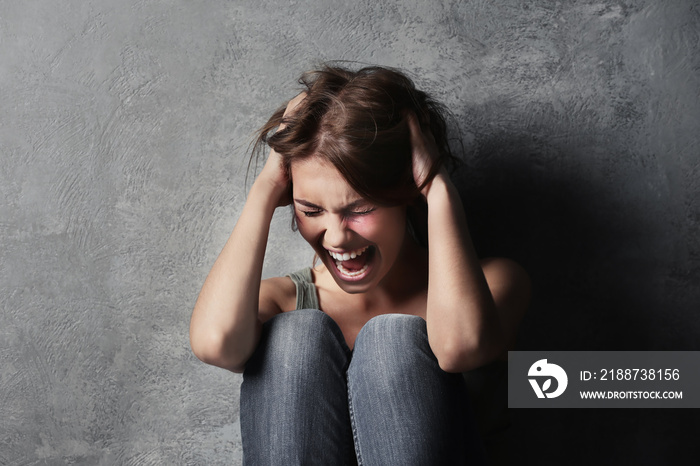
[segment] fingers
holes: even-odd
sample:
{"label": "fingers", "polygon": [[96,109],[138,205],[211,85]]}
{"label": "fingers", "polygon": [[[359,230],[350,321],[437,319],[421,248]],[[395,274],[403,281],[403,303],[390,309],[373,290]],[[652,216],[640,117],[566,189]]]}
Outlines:
{"label": "fingers", "polygon": [[294,110],[299,104],[301,102],[306,98],[307,94],[306,92],[302,92],[299,94],[291,100],[289,102],[287,106],[283,115],[283,117],[285,117],[291,115],[294,111]]}
{"label": "fingers", "polygon": [[414,112],[410,112],[407,116],[407,120],[411,136],[411,143],[414,148],[424,148],[430,152],[434,152],[433,148],[436,146],[435,139],[429,128],[423,128]]}
{"label": "fingers", "polygon": [[424,184],[432,169],[434,164],[439,158],[439,151],[434,136],[428,127],[422,127],[417,116],[412,111],[406,117],[409,128],[412,151],[413,174],[416,185],[420,188],[424,196],[427,192]]}
{"label": "fingers", "polygon": [[289,101],[285,110],[282,117],[283,120],[278,127],[278,131],[284,129],[285,127],[284,119],[288,117],[294,113],[294,111],[298,106],[301,101],[303,101],[307,94],[306,92],[302,92]]}
{"label": "fingers", "polygon": [[406,118],[409,128],[411,136],[411,140],[412,144],[419,141],[422,135],[422,130],[418,121],[418,119],[414,112],[409,112]]}
{"label": "fingers", "polygon": [[417,151],[423,152],[426,157],[433,160],[437,155],[437,148],[434,136],[429,129],[423,129],[420,124],[416,115],[412,112],[407,115],[407,120],[410,132],[410,139],[414,152]]}

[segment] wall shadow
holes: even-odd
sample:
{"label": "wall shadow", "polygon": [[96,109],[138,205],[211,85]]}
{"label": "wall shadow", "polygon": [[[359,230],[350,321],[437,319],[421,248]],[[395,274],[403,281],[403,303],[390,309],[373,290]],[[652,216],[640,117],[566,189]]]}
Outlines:
{"label": "wall shadow", "polygon": [[[672,349],[678,342],[659,328],[659,314],[664,298],[654,261],[644,257],[659,246],[657,236],[645,233],[652,219],[643,217],[643,207],[622,211],[610,207],[621,204],[618,199],[611,199],[609,186],[595,184],[566,165],[576,158],[557,151],[545,143],[524,137],[496,135],[479,143],[478,155],[469,158],[453,175],[464,204],[475,245],[480,256],[504,256],[516,260],[528,270],[533,282],[533,301],[519,331],[518,350],[641,350]],[[597,464],[606,458],[625,459],[626,464],[682,464],[700,430],[691,410],[661,410],[604,409],[594,410],[552,409],[511,410],[510,455],[513,464]],[[676,329],[684,342],[692,337],[688,329]]]}
{"label": "wall shadow", "polygon": [[543,167],[543,161],[567,159],[566,154],[551,155],[551,147],[526,149],[528,141],[500,136],[480,144],[479,157],[458,168],[453,177],[462,198],[475,245],[481,257],[502,256],[514,259],[526,268],[533,281],[533,301],[519,333],[519,350],[631,350],[656,349],[664,344],[655,337],[656,328],[650,316],[657,301],[653,267],[645,267],[643,261],[636,261],[634,256],[654,247],[654,238],[645,238],[643,231],[645,222],[633,209],[618,213],[609,207],[616,202],[607,196],[609,190],[571,173]]}

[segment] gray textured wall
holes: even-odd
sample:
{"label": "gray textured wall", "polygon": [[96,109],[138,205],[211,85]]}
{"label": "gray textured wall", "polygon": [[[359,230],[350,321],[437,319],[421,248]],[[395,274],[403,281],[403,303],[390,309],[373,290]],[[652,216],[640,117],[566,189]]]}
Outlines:
{"label": "gray textured wall", "polygon": [[[535,281],[536,296],[519,341],[522,349],[698,349],[700,270],[699,46],[700,11],[694,0],[569,2],[508,0],[450,2],[338,1],[35,0],[0,4],[0,465],[79,464],[238,464],[240,457],[237,401],[240,377],[199,363],[188,350],[188,319],[200,285],[233,226],[243,203],[246,151],[252,133],[283,100],[294,95],[297,74],[323,59],[350,59],[405,68],[452,109],[464,138],[466,167],[457,175],[481,252],[512,256],[527,266]],[[582,462],[616,458],[680,460],[700,432],[691,410],[554,412],[514,412],[515,455],[543,464],[570,464],[572,450]],[[308,264],[313,252],[288,230],[289,218],[282,212],[273,224],[265,275],[278,275]],[[535,447],[552,438],[549,455]]]}

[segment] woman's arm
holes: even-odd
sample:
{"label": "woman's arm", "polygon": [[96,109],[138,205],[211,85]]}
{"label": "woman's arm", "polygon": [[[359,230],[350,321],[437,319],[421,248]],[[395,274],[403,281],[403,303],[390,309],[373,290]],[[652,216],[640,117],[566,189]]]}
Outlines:
{"label": "woman's arm", "polygon": [[[456,189],[443,168],[422,191],[428,205],[428,231],[429,273],[427,311],[426,317],[429,341],[441,367],[447,372],[461,372],[478,367],[491,361],[505,351],[508,344],[514,339],[517,322],[527,306],[529,295],[529,283],[523,270],[513,262],[496,259],[482,262],[478,259],[469,233],[462,203]],[[414,156],[414,175],[419,185],[436,150],[432,136],[422,131],[415,118],[412,114],[409,118]]]}
{"label": "woman's arm", "polygon": [[[281,157],[273,150],[260,174],[252,186],[240,217],[233,231],[206,279],[195,305],[190,324],[190,340],[193,351],[198,358],[207,363],[237,372],[242,371],[246,362],[256,348],[259,339],[262,321],[281,311],[275,303],[274,290],[265,285],[261,293],[261,279],[263,262],[269,231],[270,223],[276,207],[290,204],[289,181],[281,165]],[[287,105],[286,115],[304,98],[301,94]]]}
{"label": "woman's arm", "polygon": [[252,187],[238,222],[206,279],[195,305],[190,324],[190,341],[194,354],[204,362],[237,372],[242,371],[245,363],[255,349],[260,335],[261,323],[258,313],[258,308],[263,259],[268,237],[270,222],[276,206],[275,196],[279,197],[279,190],[266,180],[258,178]]}

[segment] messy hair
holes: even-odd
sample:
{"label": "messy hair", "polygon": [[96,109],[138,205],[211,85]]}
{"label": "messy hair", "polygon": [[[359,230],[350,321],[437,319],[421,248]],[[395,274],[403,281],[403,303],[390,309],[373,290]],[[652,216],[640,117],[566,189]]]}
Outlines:
{"label": "messy hair", "polygon": [[[298,79],[307,95],[297,106],[292,115],[283,116],[287,104],[282,105],[259,131],[253,153],[260,153],[266,144],[281,155],[283,167],[290,178],[292,163],[314,156],[331,163],[359,195],[376,204],[387,206],[410,204],[419,197],[420,189],[427,185],[446,162],[454,160],[448,142],[444,107],[424,92],[417,89],[411,79],[397,69],[375,66],[365,67],[355,71],[339,66],[324,65],[320,69],[306,72]],[[413,176],[410,132],[406,117],[411,112],[415,114],[421,127],[432,132],[439,153],[421,186],[416,186]],[[282,122],[286,126],[278,131],[274,131]]]}

